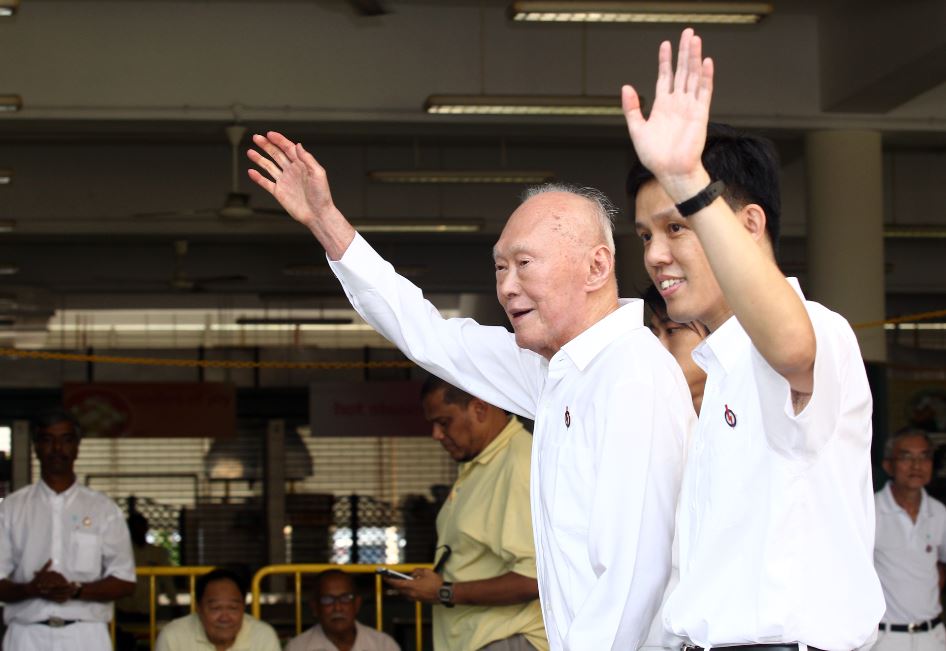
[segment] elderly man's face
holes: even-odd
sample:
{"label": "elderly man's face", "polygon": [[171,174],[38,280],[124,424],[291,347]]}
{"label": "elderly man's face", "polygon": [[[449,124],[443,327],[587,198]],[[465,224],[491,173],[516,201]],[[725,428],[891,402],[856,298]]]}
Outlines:
{"label": "elderly man's face", "polygon": [[933,451],[923,436],[905,436],[899,440],[895,442],[891,457],[884,460],[883,465],[886,472],[890,475],[895,486],[904,491],[919,490],[928,484],[932,478],[933,460]]}
{"label": "elderly man's face", "polygon": [[566,343],[579,334],[584,326],[583,302],[590,261],[586,259],[597,235],[591,201],[569,193],[549,192],[535,196],[524,203],[510,217],[494,249],[497,295],[514,329],[518,346],[550,358]]}
{"label": "elderly man's face", "polygon": [[221,579],[212,582],[207,585],[201,600],[197,605],[197,612],[206,634],[208,640],[215,645],[225,645],[230,644],[234,641],[242,626],[245,603],[239,589],[231,580]]}
{"label": "elderly man's face", "polygon": [[332,574],[322,578],[320,582],[318,600],[315,604],[316,614],[322,627],[326,632],[337,635],[345,634],[354,628],[356,616],[361,604],[361,599],[356,593],[354,584],[350,577]]}

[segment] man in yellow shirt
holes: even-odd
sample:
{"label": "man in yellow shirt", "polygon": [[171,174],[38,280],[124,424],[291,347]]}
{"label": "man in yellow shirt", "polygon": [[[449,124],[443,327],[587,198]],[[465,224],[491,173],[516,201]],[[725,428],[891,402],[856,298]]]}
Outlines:
{"label": "man in yellow shirt", "polygon": [[497,408],[464,392],[432,375],[421,390],[425,419],[432,424],[432,435],[460,465],[457,479],[436,520],[441,574],[427,569],[415,570],[412,580],[387,580],[409,599],[433,604],[433,638],[435,651],[547,651],[549,647],[544,630],[539,601],[529,497],[531,436],[517,419]]}

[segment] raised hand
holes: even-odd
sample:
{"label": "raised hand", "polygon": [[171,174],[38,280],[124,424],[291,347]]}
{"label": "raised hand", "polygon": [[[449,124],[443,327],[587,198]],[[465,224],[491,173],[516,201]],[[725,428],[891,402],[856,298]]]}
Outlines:
{"label": "raised hand", "polygon": [[638,93],[629,85],[622,87],[622,105],[631,138],[639,159],[655,176],[667,192],[678,202],[693,195],[693,188],[701,189],[706,183],[707,176],[700,159],[705,142],[713,85],[713,62],[710,58],[703,59],[701,39],[688,27],[681,34],[675,72],[672,66],[671,44],[668,40],[661,43],[658,58],[658,75],[653,106],[647,119],[643,118]]}
{"label": "raised hand", "polygon": [[311,154],[304,149],[301,143],[294,143],[279,133],[271,131],[264,136],[257,134],[253,136],[253,143],[266,153],[268,157],[255,150],[248,150],[247,154],[251,161],[267,173],[269,178],[255,169],[248,169],[249,178],[273,196],[295,220],[308,227],[323,246],[331,259],[339,260],[355,236],[355,230],[334,205],[325,171]]}
{"label": "raised hand", "polygon": [[251,161],[265,171],[270,179],[254,169],[248,169],[249,178],[275,197],[278,201],[294,219],[311,228],[320,217],[334,209],[326,173],[311,154],[306,151],[300,143],[294,143],[278,132],[270,131],[265,136],[254,134],[253,143],[270,157],[264,156],[255,150],[248,150],[247,154]]}

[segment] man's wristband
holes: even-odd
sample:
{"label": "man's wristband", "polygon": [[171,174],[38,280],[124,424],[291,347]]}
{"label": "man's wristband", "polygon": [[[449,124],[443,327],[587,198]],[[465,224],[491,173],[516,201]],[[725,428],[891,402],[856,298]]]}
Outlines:
{"label": "man's wristband", "polygon": [[74,585],[74,589],[71,599],[81,599],[81,594],[84,588],[84,584],[75,581]]}
{"label": "man's wristband", "polygon": [[708,206],[720,196],[726,189],[725,183],[721,180],[717,180],[712,182],[705,188],[689,199],[677,204],[675,206],[680,215],[685,218],[691,216],[697,212]]}

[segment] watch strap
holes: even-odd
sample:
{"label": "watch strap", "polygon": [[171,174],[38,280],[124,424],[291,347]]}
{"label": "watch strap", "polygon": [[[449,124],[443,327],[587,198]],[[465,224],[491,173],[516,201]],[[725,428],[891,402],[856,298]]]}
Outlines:
{"label": "watch strap", "polygon": [[722,195],[726,188],[725,183],[721,180],[717,180],[712,182],[702,190],[692,197],[680,203],[676,204],[676,208],[680,215],[685,218],[691,216],[697,212],[708,206],[720,196]]}
{"label": "watch strap", "polygon": [[443,582],[438,591],[438,596],[440,603],[446,607],[450,608],[454,607],[453,598],[453,582]]}

